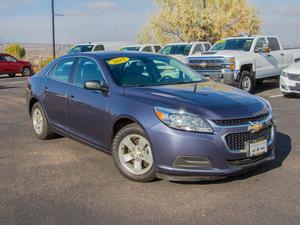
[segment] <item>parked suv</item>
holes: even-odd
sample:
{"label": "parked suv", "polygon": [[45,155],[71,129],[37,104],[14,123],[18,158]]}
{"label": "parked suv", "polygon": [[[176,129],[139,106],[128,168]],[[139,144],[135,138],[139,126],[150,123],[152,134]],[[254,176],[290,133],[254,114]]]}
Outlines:
{"label": "parked suv", "polygon": [[24,76],[28,76],[32,74],[33,72],[33,68],[31,63],[27,61],[23,61],[19,60],[12,56],[8,54],[6,54],[0,53],[0,74],[7,74],[11,77],[14,77],[16,74],[21,73],[23,77]]}
{"label": "parked suv", "polygon": [[292,94],[300,94],[300,62],[298,62],[294,64],[283,70],[283,71],[280,77],[280,86],[281,92],[285,95],[283,96],[288,96]]}
{"label": "parked suv", "polygon": [[137,181],[151,181],[157,177],[173,180],[187,180],[218,179],[246,171],[268,161],[274,159],[274,153],[276,129],[270,104],[264,99],[220,83],[209,81],[182,63],[171,57],[155,54],[125,51],[127,52],[106,52],[68,55],[60,58],[51,63],[38,74],[28,79],[27,90],[27,109],[32,119],[33,129],[38,138],[46,140],[53,132],[68,136],[112,154],[116,167],[125,177]]}

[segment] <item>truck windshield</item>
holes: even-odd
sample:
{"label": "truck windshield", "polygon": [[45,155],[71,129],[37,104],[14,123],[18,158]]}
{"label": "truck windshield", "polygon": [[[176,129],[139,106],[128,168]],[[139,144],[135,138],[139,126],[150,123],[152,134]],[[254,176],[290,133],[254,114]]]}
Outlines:
{"label": "truck windshield", "polygon": [[186,44],[182,44],[180,45],[170,45],[166,46],[159,51],[160,54],[169,55],[169,54],[180,55],[189,55],[189,53],[191,49],[192,45],[188,44],[184,45]]}
{"label": "truck windshield", "polygon": [[139,46],[131,46],[129,47],[124,47],[119,50],[121,51],[139,51],[141,47]]}
{"label": "truck windshield", "polygon": [[212,51],[229,50],[237,50],[246,51],[250,51],[253,41],[253,39],[251,38],[247,39],[243,38],[241,39],[233,39],[221,40],[215,43],[213,47],[209,50]]}
{"label": "truck windshield", "polygon": [[109,58],[105,59],[106,64],[116,83],[119,85],[127,87],[137,86],[147,86],[170,85],[175,84],[196,83],[206,81],[206,80],[194,71],[188,67],[176,60],[168,57],[150,56],[139,56],[127,57],[123,57]]}
{"label": "truck windshield", "polygon": [[76,46],[71,49],[70,49],[69,53],[73,53],[86,52],[91,52],[93,49],[94,45],[80,45]]}

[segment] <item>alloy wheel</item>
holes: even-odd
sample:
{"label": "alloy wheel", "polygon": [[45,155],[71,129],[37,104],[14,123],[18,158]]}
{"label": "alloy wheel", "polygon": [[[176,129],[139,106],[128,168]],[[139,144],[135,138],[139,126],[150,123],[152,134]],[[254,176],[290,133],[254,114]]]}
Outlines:
{"label": "alloy wheel", "polygon": [[41,111],[39,111],[41,110],[37,108],[33,110],[32,118],[34,130],[38,135],[41,135],[43,131],[43,116]]}
{"label": "alloy wheel", "polygon": [[131,134],[133,135],[128,135],[124,137],[120,143],[118,150],[119,159],[123,168],[124,168],[130,173],[134,175],[141,175],[145,174],[152,168],[153,162],[153,158],[151,150],[150,145],[146,138],[140,135],[136,134]]}

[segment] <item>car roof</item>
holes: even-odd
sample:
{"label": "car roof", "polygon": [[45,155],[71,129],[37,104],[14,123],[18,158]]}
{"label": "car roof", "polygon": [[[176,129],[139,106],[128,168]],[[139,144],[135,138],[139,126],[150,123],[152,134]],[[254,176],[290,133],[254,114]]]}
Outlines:
{"label": "car roof", "polygon": [[87,52],[77,53],[73,53],[63,56],[62,57],[62,58],[66,57],[75,56],[87,56],[97,58],[109,58],[126,57],[130,57],[147,56],[145,55],[152,56],[163,56],[153,53],[146,52],[132,51],[98,51],[96,52]]}
{"label": "car roof", "polygon": [[171,43],[165,45],[165,46],[180,45],[188,45],[201,44],[205,44],[210,42],[204,41],[195,41],[193,42],[185,42]]}
{"label": "car roof", "polygon": [[152,46],[161,46],[158,44],[138,44],[134,45],[126,45],[121,48],[135,47],[139,47]]}

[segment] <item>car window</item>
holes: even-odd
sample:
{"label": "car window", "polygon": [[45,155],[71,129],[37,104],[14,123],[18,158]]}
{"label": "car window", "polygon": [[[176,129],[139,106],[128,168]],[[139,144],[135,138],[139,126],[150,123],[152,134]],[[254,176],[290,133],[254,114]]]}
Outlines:
{"label": "car window", "polygon": [[145,47],[144,47],[142,51],[147,52],[152,52],[152,47],[151,46],[147,46]]}
{"label": "car window", "polygon": [[4,57],[7,62],[15,62],[18,61],[14,58],[10,56],[6,55]]}
{"label": "car window", "polygon": [[68,52],[71,53],[86,52],[91,52],[93,49],[94,45],[79,45],[74,47]]}
{"label": "car window", "polygon": [[194,49],[192,54],[199,53],[203,52],[203,49],[202,44],[197,44]]}
{"label": "car window", "polygon": [[70,76],[71,78],[72,70],[74,63],[75,59],[73,58],[71,59],[66,59],[59,62],[52,68],[48,76],[56,80],[65,82],[69,82]]}
{"label": "car window", "polygon": [[86,58],[80,58],[77,65],[74,79],[73,83],[78,86],[83,87],[85,82],[88,81],[100,81],[100,83],[103,83],[104,82],[104,78],[102,73],[99,67],[96,63],[96,62],[90,59]]}
{"label": "car window", "polygon": [[4,61],[5,60],[3,56],[1,54],[0,56],[0,61]]}
{"label": "car window", "polygon": [[171,54],[185,55],[189,55],[191,47],[193,46],[190,44],[184,45],[186,44],[180,44],[178,45],[170,45],[166,46],[160,50],[160,54],[168,55]]}
{"label": "car window", "polygon": [[93,51],[104,51],[104,46],[102,45],[97,45],[94,49]]}
{"label": "car window", "polygon": [[267,38],[269,43],[269,48],[270,46],[271,51],[278,51],[280,50],[280,46],[277,38]]}
{"label": "car window", "polygon": [[154,45],[155,52],[156,52],[160,51],[161,47],[162,46],[157,45],[155,47]]}
{"label": "car window", "polygon": [[255,49],[259,49],[263,48],[266,44],[266,42],[265,38],[259,38],[256,43]]}
{"label": "car window", "polygon": [[205,45],[204,43],[205,51],[208,51],[211,47],[211,45],[207,43]]}

